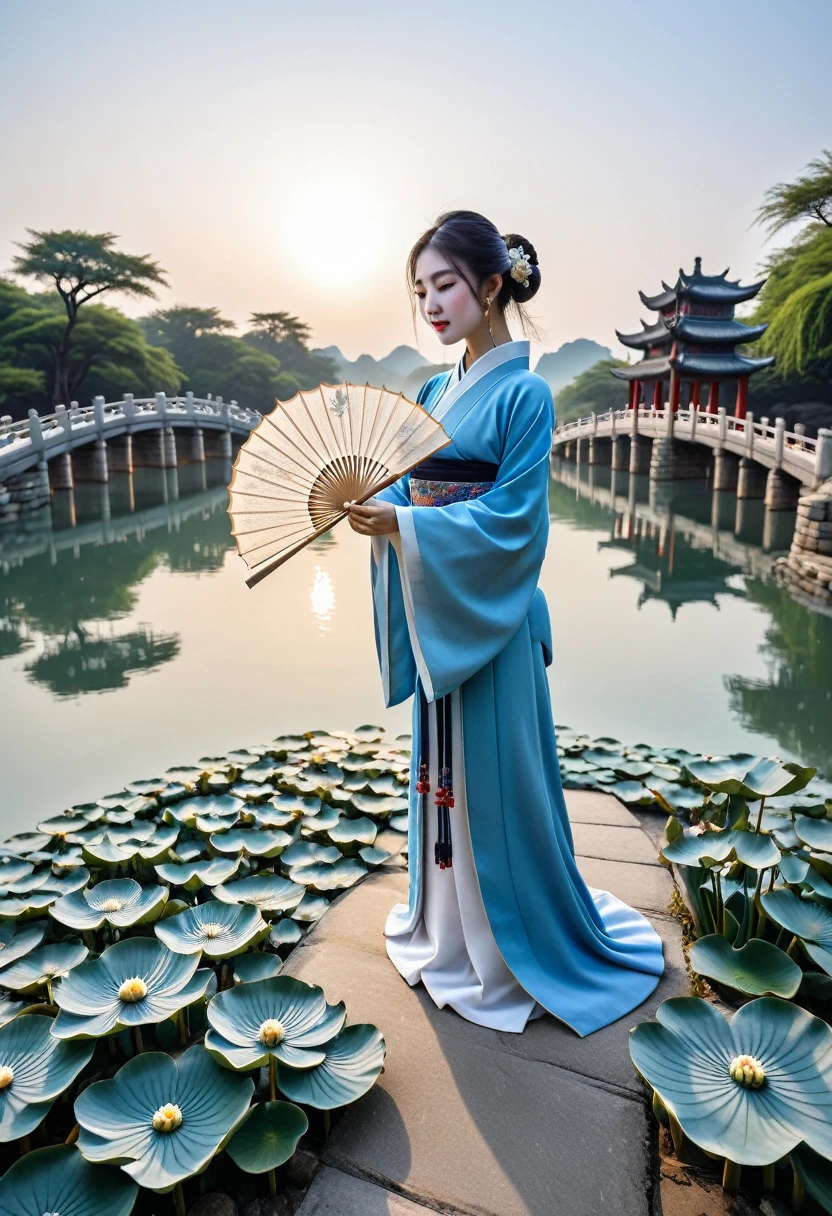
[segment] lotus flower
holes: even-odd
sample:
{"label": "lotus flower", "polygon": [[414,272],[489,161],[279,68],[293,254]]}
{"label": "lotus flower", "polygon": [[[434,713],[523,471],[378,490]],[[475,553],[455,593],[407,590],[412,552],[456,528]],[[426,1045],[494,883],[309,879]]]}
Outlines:
{"label": "lotus flower", "polygon": [[52,1019],[45,1016],[27,1015],[17,1018],[0,1029],[0,1141],[6,1142],[27,1135],[39,1125],[54,1101],[72,1082],[92,1056],[94,1045],[86,1043],[62,1043],[50,1034]]}
{"label": "lotus flower", "polygon": [[222,902],[251,904],[265,914],[284,912],[296,907],[304,895],[304,887],[290,880],[271,873],[261,873],[244,878],[226,885],[217,885],[211,893]]}
{"label": "lotus flower", "polygon": [[54,986],[54,998],[61,1010],[51,1030],[57,1038],[96,1037],[127,1028],[162,1021],[202,997],[214,975],[208,968],[197,971],[198,957],[171,953],[157,939],[136,937],[122,940],[109,947],[99,958],[87,961]]}
{"label": "lotus flower", "polygon": [[2,1211],[13,1216],[131,1216],[139,1187],[117,1169],[91,1166],[74,1146],[58,1145],[32,1151],[13,1163],[2,1179]]}
{"label": "lotus flower", "polygon": [[89,953],[87,946],[78,941],[66,941],[38,947],[5,969],[0,975],[0,979],[5,986],[26,995],[33,995],[45,986],[51,995],[53,982],[58,980],[84,961]]}
{"label": "lotus flower", "polygon": [[635,1066],[691,1140],[705,1150],[739,1165],[768,1166],[804,1142],[827,1158],[832,1157],[832,1031],[826,1023],[789,1002],[765,996],[740,1007],[729,1022],[707,1001],[692,996],[667,998],[656,1010],[656,1021],[643,1022],[630,1031],[630,1053]]}
{"label": "lotus flower", "polygon": [[155,931],[160,940],[172,951],[187,955],[203,952],[211,958],[218,959],[231,957],[256,945],[268,935],[269,927],[255,907],[211,901],[190,908],[156,925]]}
{"label": "lotus flower", "polygon": [[329,1006],[322,989],[289,976],[278,977],[244,984],[217,994],[208,1007],[209,1028],[205,1038],[205,1047],[231,1069],[245,1070],[268,1064],[270,1056],[294,1068],[308,1068],[322,1062],[326,1056],[320,1046],[333,1038],[343,1026],[346,1016],[344,1002]]}
{"label": "lotus flower", "polygon": [[61,923],[78,930],[97,930],[105,921],[112,926],[122,928],[154,920],[161,912],[168,898],[168,890],[162,886],[143,887],[132,878],[100,881],[95,887],[64,896],[50,908],[51,915]]}
{"label": "lotus flower", "polygon": [[75,1101],[75,1115],[81,1128],[77,1147],[90,1162],[121,1162],[121,1168],[142,1186],[163,1193],[205,1168],[246,1115],[254,1088],[252,1080],[235,1075],[216,1064],[202,1046],[194,1045],[175,1060],[159,1052],[149,1052],[133,1058],[111,1079],[92,1083]]}

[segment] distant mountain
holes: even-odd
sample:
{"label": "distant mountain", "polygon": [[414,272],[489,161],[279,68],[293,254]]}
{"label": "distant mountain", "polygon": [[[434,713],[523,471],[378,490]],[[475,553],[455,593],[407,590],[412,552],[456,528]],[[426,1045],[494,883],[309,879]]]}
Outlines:
{"label": "distant mountain", "polygon": [[600,361],[609,359],[613,356],[609,349],[589,339],[581,338],[564,344],[554,352],[543,354],[534,369],[536,373],[546,379],[550,386],[554,397],[580,374]]}
{"label": "distant mountain", "polygon": [[417,378],[416,392],[424,381],[437,370],[420,352],[406,345],[400,345],[379,361],[368,354],[362,354],[354,361],[347,360],[338,347],[333,345],[326,348],[318,348],[314,353],[328,357],[337,364],[340,376],[345,380],[359,384],[369,383],[378,387],[384,386],[394,391],[404,391],[405,383],[409,384]]}

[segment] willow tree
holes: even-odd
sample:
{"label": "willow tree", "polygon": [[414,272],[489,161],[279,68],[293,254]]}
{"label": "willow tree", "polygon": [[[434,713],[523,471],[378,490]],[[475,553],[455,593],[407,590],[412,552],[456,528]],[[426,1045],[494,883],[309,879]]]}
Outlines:
{"label": "willow tree", "polygon": [[167,286],[162,269],[145,255],[130,255],[114,248],[117,236],[110,233],[89,233],[81,230],[44,231],[27,229],[31,239],[25,242],[15,242],[23,253],[13,256],[13,268],[18,274],[54,284],[64,306],[67,318],[52,346],[52,404],[71,402],[76,386],[70,358],[74,333],[81,307],[106,291],[117,291],[137,297],[156,297],[155,286]]}
{"label": "willow tree", "polygon": [[765,268],[769,277],[760,294],[754,316],[755,323],[767,322],[769,327],[760,345],[777,357],[778,375],[783,378],[827,378],[832,370],[832,151],[826,150],[793,181],[776,184],[767,191],[755,221],[766,227],[770,237],[797,224],[801,226],[790,243],[777,250],[769,259]]}

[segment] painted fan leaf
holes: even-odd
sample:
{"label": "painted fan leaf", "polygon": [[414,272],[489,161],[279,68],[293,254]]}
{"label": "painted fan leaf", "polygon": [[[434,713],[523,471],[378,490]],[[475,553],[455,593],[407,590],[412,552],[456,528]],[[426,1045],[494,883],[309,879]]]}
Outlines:
{"label": "painted fan leaf", "polygon": [[245,581],[251,586],[345,516],[343,503],[348,500],[364,501],[450,442],[445,430],[423,408],[396,392],[346,382],[340,385],[323,384],[278,404],[253,430],[237,455],[231,480],[229,509],[238,550],[252,573]]}

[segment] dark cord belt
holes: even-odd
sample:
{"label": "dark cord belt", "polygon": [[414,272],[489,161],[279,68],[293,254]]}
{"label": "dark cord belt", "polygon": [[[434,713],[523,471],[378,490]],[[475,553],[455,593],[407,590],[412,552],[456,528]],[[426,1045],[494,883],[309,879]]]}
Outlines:
{"label": "dark cord belt", "polygon": [[492,482],[496,480],[499,472],[499,465],[489,462],[437,457],[430,457],[412,469],[410,474],[411,478],[427,480],[469,483]]}
{"label": "dark cord belt", "polygon": [[[453,867],[450,810],[454,805],[452,778],[453,757],[452,740],[451,693],[434,702],[437,737],[437,787],[435,801],[437,809],[437,837],[434,847],[434,862],[442,869]],[[420,741],[419,774],[416,789],[422,799],[423,823],[427,806],[427,797],[430,792],[430,737],[429,706],[421,680],[417,680],[420,714]]]}

